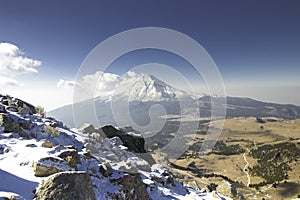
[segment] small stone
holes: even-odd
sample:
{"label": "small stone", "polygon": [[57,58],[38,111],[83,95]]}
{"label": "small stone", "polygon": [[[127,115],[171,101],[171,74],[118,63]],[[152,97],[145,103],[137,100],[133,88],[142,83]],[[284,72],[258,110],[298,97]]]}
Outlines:
{"label": "small stone", "polygon": [[44,141],[41,145],[42,147],[49,148],[53,148],[53,143],[51,142]]}
{"label": "small stone", "polygon": [[37,147],[37,145],[33,144],[28,144],[24,147]]}
{"label": "small stone", "polygon": [[6,153],[10,152],[9,151],[9,149],[8,148],[4,148],[3,152]]}

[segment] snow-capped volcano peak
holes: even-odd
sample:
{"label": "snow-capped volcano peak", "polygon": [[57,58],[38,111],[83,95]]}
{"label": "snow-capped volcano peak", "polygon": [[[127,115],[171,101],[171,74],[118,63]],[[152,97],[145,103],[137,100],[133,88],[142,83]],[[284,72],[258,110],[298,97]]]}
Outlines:
{"label": "snow-capped volcano peak", "polygon": [[152,75],[133,72],[132,70],[126,74],[122,80],[116,87],[114,91],[113,98],[116,99],[125,99],[131,101],[163,101],[161,100],[169,101],[173,101],[176,96],[176,89],[163,82]]}

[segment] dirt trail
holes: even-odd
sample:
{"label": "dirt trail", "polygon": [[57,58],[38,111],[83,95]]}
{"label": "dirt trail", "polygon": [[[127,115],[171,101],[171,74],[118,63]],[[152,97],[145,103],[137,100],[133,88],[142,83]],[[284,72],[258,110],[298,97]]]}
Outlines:
{"label": "dirt trail", "polygon": [[[246,156],[247,152],[246,151],[243,155],[244,160],[246,163],[246,164],[243,169],[243,170],[246,175],[248,180],[247,185],[248,188],[251,183],[251,179],[249,174],[247,170],[248,166],[249,166],[249,162],[247,160]],[[249,148],[248,150],[247,148],[248,154],[250,152]]]}

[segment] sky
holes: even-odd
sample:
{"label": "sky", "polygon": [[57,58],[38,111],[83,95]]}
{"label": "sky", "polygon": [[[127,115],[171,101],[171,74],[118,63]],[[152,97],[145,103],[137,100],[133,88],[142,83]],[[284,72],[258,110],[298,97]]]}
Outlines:
{"label": "sky", "polygon": [[[224,1],[173,1],[169,0],[161,1],[113,1],[88,1],[70,0],[32,1],[0,0],[0,93],[7,93],[24,99],[50,110],[72,102],[72,89],[80,66],[90,52],[100,43],[114,35],[127,30],[144,27],[160,27],[174,30],[183,33],[199,43],[207,52],[213,60],[221,74],[224,82],[227,96],[245,96],[261,100],[280,103],[290,103],[300,105],[300,96],[298,92],[300,88],[300,1],[294,0],[236,1],[232,0]],[[193,84],[200,87],[201,77],[197,80],[190,64],[176,55],[159,50],[143,49],[122,56],[112,63],[108,72],[121,75],[137,66],[149,63],[161,63],[172,67],[182,74]],[[169,74],[158,68],[152,68],[154,72],[168,83],[180,87]]]}

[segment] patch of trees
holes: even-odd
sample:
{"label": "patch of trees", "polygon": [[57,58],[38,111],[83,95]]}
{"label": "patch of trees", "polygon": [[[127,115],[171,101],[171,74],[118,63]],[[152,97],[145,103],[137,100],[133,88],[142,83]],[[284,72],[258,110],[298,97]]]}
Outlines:
{"label": "patch of trees", "polygon": [[241,154],[245,152],[245,149],[241,148],[240,145],[236,144],[237,145],[228,145],[228,146],[222,141],[218,141],[215,146],[213,150],[213,153],[219,155],[237,155]]}
{"label": "patch of trees", "polygon": [[296,160],[300,157],[300,151],[294,143],[284,142],[285,143],[280,143],[273,145],[264,145],[257,148],[251,151],[250,156],[257,159],[258,164],[251,168],[249,168],[251,175],[259,176],[265,179],[265,181],[259,184],[253,185],[253,187],[259,187],[264,185],[269,184],[275,183],[283,180],[288,179],[288,172],[292,169],[288,164]]}

